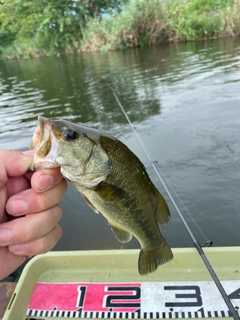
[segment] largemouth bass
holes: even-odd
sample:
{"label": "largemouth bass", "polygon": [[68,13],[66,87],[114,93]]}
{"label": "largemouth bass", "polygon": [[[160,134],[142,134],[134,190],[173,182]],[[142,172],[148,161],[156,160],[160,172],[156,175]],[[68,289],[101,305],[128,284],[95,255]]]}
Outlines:
{"label": "largemouth bass", "polygon": [[59,118],[52,118],[48,119],[40,116],[35,130],[30,148],[36,150],[35,157],[30,169],[35,170],[55,167],[59,166],[63,175],[80,193],[91,208],[97,213],[101,212],[108,222],[116,238],[123,243],[130,241],[134,234],[141,246],[138,263],[138,270],[141,275],[145,275],[154,271],[162,264],[169,261],[173,258],[172,252],[159,230],[158,223],[164,224],[168,222],[170,217],[169,208],[163,197],[156,188],[150,179],[143,164],[131,150],[119,140],[102,131],[79,124],[75,124]]}

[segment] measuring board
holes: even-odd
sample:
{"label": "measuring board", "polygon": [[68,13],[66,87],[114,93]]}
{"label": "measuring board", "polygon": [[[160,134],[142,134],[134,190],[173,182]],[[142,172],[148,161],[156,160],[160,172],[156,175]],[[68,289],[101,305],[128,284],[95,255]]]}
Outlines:
{"label": "measuring board", "polygon": [[[177,282],[102,282],[54,283],[38,282],[35,287],[26,314],[28,316],[60,317],[73,318],[121,318],[125,319],[134,318],[145,318],[149,319],[154,318],[194,318],[227,317],[231,316],[225,303],[213,281],[197,281],[181,282]],[[240,315],[240,280],[230,280],[221,282],[238,315]]]}

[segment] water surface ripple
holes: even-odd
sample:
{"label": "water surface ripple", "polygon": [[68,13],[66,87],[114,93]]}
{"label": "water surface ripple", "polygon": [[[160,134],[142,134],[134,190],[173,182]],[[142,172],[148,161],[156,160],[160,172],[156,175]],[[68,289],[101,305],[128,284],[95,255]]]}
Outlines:
{"label": "water surface ripple", "polygon": [[[96,53],[65,57],[0,62],[0,116],[1,120],[0,139],[0,148],[23,150],[27,149],[39,114],[48,117],[61,117],[105,130],[122,140],[138,155],[145,165],[153,181],[166,198],[170,206],[172,217],[170,224],[161,228],[170,245],[174,247],[194,246],[191,241],[145,155],[112,94],[109,85],[113,87],[142,140],[151,155],[186,219],[201,244],[210,238],[216,246],[239,245],[240,207],[240,149],[239,145],[240,129],[240,43],[237,38],[224,40],[175,44],[154,48],[140,49],[102,54]],[[105,218],[92,212],[73,188],[69,187],[68,193],[61,202],[64,213],[62,221],[63,235],[55,249],[60,250],[120,248],[135,248],[139,246],[136,240],[124,245],[115,240]]]}

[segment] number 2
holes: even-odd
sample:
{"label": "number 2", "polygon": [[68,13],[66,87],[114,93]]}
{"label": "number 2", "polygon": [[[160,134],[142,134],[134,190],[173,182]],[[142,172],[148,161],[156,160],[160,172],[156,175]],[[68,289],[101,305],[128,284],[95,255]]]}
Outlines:
{"label": "number 2", "polygon": [[[104,299],[104,303],[105,307],[110,308],[120,308],[118,307],[125,308],[131,308],[140,307],[140,301],[139,303],[140,295],[140,287],[112,287],[108,286],[110,287],[106,287],[107,291],[114,291],[114,293],[109,295],[105,295]],[[129,292],[129,294],[125,294],[120,292]],[[115,292],[119,292],[119,294],[116,294]]]}

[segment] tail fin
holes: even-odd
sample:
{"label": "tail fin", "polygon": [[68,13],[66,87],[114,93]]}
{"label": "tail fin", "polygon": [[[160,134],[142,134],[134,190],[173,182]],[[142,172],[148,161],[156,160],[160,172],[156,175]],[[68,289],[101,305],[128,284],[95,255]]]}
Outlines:
{"label": "tail fin", "polygon": [[138,270],[141,276],[142,275],[146,275],[149,273],[156,271],[159,265],[163,264],[173,259],[173,255],[171,250],[166,242],[164,241],[163,245],[159,248],[154,250],[151,250],[141,249],[139,256],[138,265]]}

